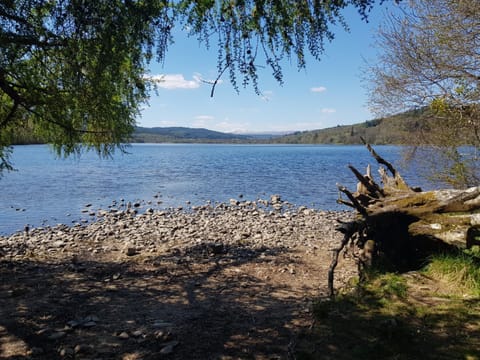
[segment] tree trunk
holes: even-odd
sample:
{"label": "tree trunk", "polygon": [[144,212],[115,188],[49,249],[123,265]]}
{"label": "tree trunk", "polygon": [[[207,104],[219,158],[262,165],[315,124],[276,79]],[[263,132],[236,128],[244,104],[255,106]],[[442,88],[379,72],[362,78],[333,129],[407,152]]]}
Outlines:
{"label": "tree trunk", "polygon": [[336,229],[344,234],[344,239],[335,251],[329,273],[329,283],[330,295],[334,296],[333,277],[339,254],[347,249],[348,244],[354,245],[354,255],[357,259],[361,277],[362,269],[374,262],[398,271],[411,270],[424,264],[429,255],[437,251],[455,248],[469,248],[474,245],[480,245],[480,186],[464,190],[446,190],[422,191],[408,186],[399,173],[390,163],[378,155],[370,145],[366,144],[367,148],[378,163],[385,166],[379,169],[382,186],[378,185],[373,179],[369,165],[364,176],[351,165],[349,167],[359,182],[355,192],[351,192],[343,186],[338,184],[339,191],[347,196],[348,201],[340,198],[338,202],[354,208],[358,214],[354,221],[342,224]]}

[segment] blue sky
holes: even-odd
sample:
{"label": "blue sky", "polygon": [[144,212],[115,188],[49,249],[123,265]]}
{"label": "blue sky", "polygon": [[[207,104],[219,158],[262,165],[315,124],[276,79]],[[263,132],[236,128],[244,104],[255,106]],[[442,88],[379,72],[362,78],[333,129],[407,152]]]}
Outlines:
{"label": "blue sky", "polygon": [[251,87],[241,88],[239,94],[233,89],[226,74],[222,77],[222,81],[215,89],[214,97],[210,98],[211,86],[201,81],[217,78],[217,53],[214,47],[208,50],[193,38],[188,38],[178,31],[175,37],[175,43],[170,47],[163,64],[152,63],[150,76],[163,76],[157,95],[152,92],[148,107],[144,108],[137,125],[149,127],[181,126],[206,128],[224,132],[249,133],[270,132],[282,132],[317,129],[363,122],[376,117],[368,109],[365,85],[362,81],[362,72],[366,62],[375,62],[377,50],[373,47],[375,33],[386,12],[396,6],[391,4],[376,7],[370,15],[368,24],[363,21],[354,9],[346,9],[344,15],[351,31],[346,33],[341,27],[335,28],[335,39],[325,47],[325,52],[321,60],[307,59],[307,69],[298,71],[295,60],[283,62],[284,84],[279,85],[267,69],[260,73],[260,86],[263,96],[258,96]]}

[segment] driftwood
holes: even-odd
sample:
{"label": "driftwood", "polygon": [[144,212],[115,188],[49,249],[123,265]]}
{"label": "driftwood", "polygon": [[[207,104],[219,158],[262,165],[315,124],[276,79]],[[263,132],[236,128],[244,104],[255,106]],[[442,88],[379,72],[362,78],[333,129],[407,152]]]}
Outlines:
{"label": "driftwood", "polygon": [[455,189],[427,191],[410,187],[393,165],[378,155],[370,145],[366,144],[367,148],[378,164],[383,165],[379,170],[382,187],[374,181],[369,165],[365,175],[352,166],[348,166],[358,180],[356,192],[352,192],[340,184],[337,185],[339,192],[347,197],[348,201],[340,198],[338,202],[355,209],[357,213],[354,221],[343,223],[336,229],[345,234],[338,248],[333,250],[333,257],[328,276],[329,295],[334,296],[334,272],[338,262],[339,255],[348,248],[353,248],[359,268],[361,279],[363,269],[373,263],[380,262],[385,266],[389,266],[398,271],[409,270],[421,266],[434,251],[456,248],[469,248],[474,245],[480,245],[480,186],[464,190],[453,190]]}

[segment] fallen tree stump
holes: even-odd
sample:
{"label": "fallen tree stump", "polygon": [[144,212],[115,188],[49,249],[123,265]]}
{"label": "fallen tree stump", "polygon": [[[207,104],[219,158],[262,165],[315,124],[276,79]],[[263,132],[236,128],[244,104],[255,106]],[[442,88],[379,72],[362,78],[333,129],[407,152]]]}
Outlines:
{"label": "fallen tree stump", "polygon": [[[367,148],[378,164],[386,166],[379,169],[382,187],[375,182],[369,165],[365,175],[352,166],[348,166],[358,180],[356,192],[352,192],[340,184],[337,184],[340,194],[338,202],[355,209],[357,214],[354,221],[340,224],[337,230],[344,234],[341,244],[333,252],[333,257],[328,276],[329,295],[334,297],[334,273],[340,253],[352,250],[358,265],[361,280],[365,267],[378,263],[398,271],[412,270],[421,266],[429,256],[435,252],[449,250],[456,248],[464,249],[480,244],[480,186],[462,190],[451,189],[427,191],[410,187],[392,165],[376,153],[372,147],[364,142]],[[345,195],[349,200],[342,199],[341,194]]]}

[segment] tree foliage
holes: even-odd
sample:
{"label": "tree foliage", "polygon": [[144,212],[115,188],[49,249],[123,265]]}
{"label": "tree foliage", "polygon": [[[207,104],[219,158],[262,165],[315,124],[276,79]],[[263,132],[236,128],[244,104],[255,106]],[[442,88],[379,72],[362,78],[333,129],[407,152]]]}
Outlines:
{"label": "tree foliage", "polygon": [[148,2],[144,3],[100,0],[44,1],[23,0],[2,2],[0,6],[0,41],[2,45],[0,57],[0,145],[9,145],[10,133],[19,127],[28,128],[54,145],[59,154],[69,154],[80,151],[80,143],[95,149],[102,154],[107,154],[132,131],[138,108],[147,98],[147,87],[143,78],[146,65],[155,43],[163,41],[168,32],[163,33],[161,29],[168,27],[169,20],[164,3]]}
{"label": "tree foliage", "polygon": [[93,148],[101,155],[108,155],[126,139],[133,129],[140,106],[146,102],[152,85],[147,74],[148,65],[151,60],[164,61],[174,27],[179,27],[209,46],[214,45],[218,52],[218,77],[227,72],[234,87],[251,85],[258,92],[258,67],[266,65],[270,67],[275,78],[282,83],[281,61],[286,58],[296,58],[299,68],[305,67],[306,52],[318,59],[324,50],[324,42],[333,39],[331,25],[338,23],[346,25],[341,14],[343,7],[354,6],[363,18],[376,0],[328,0],[324,1],[256,0],[182,0],[178,1],[156,0],[3,0],[0,4],[0,160],[2,168],[9,168],[7,147],[12,143],[11,134],[18,128],[28,129],[53,145],[59,155],[77,153],[86,148]]}
{"label": "tree foliage", "polygon": [[[379,32],[378,39],[378,46],[383,52],[378,63],[370,67],[370,96],[372,107],[381,113],[391,113],[400,112],[414,108],[427,109],[421,126],[418,130],[417,145],[423,145],[415,148],[415,159],[424,161],[429,173],[434,179],[460,187],[477,184],[479,179],[479,163],[475,153],[480,145],[480,83],[480,2],[470,0],[432,0],[430,1],[411,1],[400,15],[391,15]],[[461,149],[462,144],[471,146]]]}

